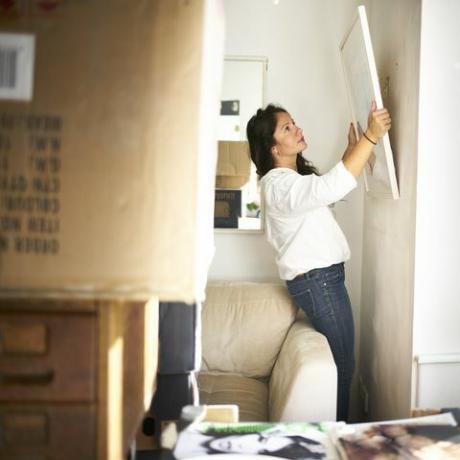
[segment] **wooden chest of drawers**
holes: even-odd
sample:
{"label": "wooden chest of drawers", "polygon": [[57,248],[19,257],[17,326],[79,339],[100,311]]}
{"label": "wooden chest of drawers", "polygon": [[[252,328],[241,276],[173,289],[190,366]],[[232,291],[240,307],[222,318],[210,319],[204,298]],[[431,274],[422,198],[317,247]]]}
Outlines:
{"label": "wooden chest of drawers", "polygon": [[70,314],[54,313],[30,313],[26,315],[7,312],[0,315],[0,329],[2,337],[1,349],[0,373],[2,380],[2,397],[9,401],[88,402],[94,402],[96,398],[96,382],[94,378],[97,362],[97,315],[89,313]]}
{"label": "wooden chest of drawers", "polygon": [[153,394],[157,362],[158,306],[156,299],[145,301],[46,298],[34,299],[17,297],[0,299],[0,460],[13,459],[64,460],[123,459]]}

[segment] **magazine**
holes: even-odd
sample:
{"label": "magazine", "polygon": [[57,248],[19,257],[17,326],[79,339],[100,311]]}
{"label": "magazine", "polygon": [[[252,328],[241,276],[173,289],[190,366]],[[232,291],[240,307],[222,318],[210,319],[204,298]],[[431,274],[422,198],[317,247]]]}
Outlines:
{"label": "magazine", "polygon": [[351,425],[336,427],[330,431],[331,438],[336,445],[341,457],[345,459],[356,460],[382,460],[411,459],[416,460],[420,459],[433,460],[460,460],[460,430],[450,413],[439,415],[394,421]]}
{"label": "magazine", "polygon": [[452,415],[448,413],[438,415],[371,423],[347,424],[340,422],[310,423],[256,423],[215,423],[203,422],[193,423],[179,434],[174,451],[175,458],[200,460],[206,456],[215,456],[216,460],[221,459],[225,454],[225,460],[236,458],[256,459],[260,458],[304,460],[313,459],[335,460],[344,459],[354,460],[419,459],[439,460],[460,459],[460,431]]}
{"label": "magazine", "polygon": [[179,434],[177,443],[174,449],[174,455],[179,459],[191,458],[217,454],[238,454],[246,457],[258,455],[281,459],[306,460],[314,459],[323,460],[338,460],[337,450],[332,443],[328,434],[330,423],[238,423],[231,424],[225,423],[209,423],[203,422],[192,425]]}

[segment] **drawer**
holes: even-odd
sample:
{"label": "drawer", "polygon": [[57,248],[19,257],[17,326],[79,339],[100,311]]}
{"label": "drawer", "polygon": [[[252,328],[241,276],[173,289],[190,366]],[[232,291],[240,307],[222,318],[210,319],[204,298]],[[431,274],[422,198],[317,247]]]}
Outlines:
{"label": "drawer", "polygon": [[0,317],[0,401],[93,402],[96,396],[97,325],[97,317],[92,314],[67,314],[25,313],[1,312]]}
{"label": "drawer", "polygon": [[96,412],[94,405],[67,405],[53,406],[0,404],[0,460],[94,460],[96,456]]}

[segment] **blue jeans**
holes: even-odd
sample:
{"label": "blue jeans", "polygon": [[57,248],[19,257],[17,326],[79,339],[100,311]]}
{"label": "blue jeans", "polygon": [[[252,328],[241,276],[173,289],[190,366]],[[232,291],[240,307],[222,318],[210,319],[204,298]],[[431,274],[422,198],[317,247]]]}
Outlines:
{"label": "blue jeans", "polygon": [[350,302],[344,282],[344,264],[340,263],[326,268],[314,269],[287,282],[288,290],[296,305],[304,311],[314,327],[327,338],[336,364],[338,377],[337,400],[337,420],[347,421],[348,415],[351,382],[354,369],[354,326]]}

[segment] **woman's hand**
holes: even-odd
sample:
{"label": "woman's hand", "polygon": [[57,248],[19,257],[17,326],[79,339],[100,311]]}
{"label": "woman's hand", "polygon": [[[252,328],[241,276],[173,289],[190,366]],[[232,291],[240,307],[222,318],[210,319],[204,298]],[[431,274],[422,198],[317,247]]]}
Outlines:
{"label": "woman's hand", "polygon": [[[368,127],[364,134],[358,124],[360,140],[356,143],[355,134],[351,132],[352,128],[351,126],[348,138],[349,146],[342,159],[344,165],[354,177],[358,177],[362,171],[372,154],[376,143],[391,127],[391,120],[390,115],[385,108],[377,110],[375,101],[373,101],[371,107],[368,119]],[[351,143],[355,142],[354,146],[350,148]]]}
{"label": "woman's hand", "polygon": [[386,134],[391,127],[391,118],[388,110],[384,108],[377,110],[375,101],[373,101],[371,106],[371,110],[368,117],[368,126],[365,135],[373,141],[375,142]]}

